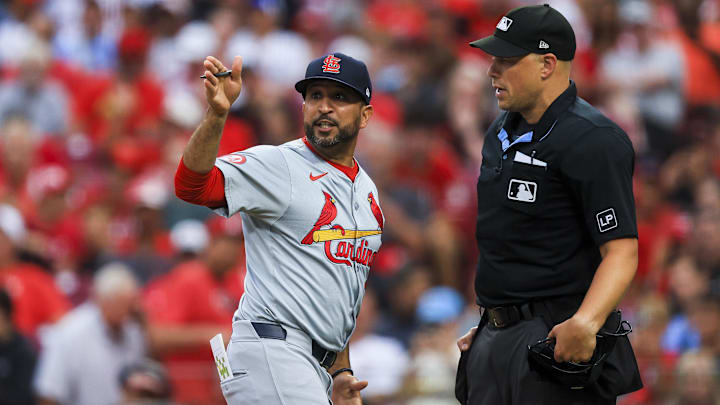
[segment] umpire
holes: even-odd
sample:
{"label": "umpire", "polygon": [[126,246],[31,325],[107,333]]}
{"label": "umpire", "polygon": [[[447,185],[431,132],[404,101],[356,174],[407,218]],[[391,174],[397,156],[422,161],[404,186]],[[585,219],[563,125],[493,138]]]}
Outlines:
{"label": "umpire", "polygon": [[477,185],[478,198],[477,241],[480,256],[474,285],[483,316],[479,325],[457,341],[462,353],[455,392],[462,404],[614,404],[618,395],[639,389],[642,385],[627,334],[631,330],[615,308],[633,278],[637,264],[637,232],[632,184],[634,149],[623,130],[580,97],[569,75],[576,48],[574,30],[561,13],[547,5],[514,8],[499,21],[493,35],[469,43],[492,56],[488,73],[502,112],[485,134],[481,171]]}

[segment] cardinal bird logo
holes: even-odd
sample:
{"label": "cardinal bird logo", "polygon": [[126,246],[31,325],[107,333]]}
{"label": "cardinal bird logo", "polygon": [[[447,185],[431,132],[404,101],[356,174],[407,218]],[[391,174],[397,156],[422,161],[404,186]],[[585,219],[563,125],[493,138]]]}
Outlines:
{"label": "cardinal bird logo", "polygon": [[384,225],[384,221],[382,212],[379,206],[376,201],[372,192],[371,191],[368,195],[368,200],[370,204],[371,208],[371,210],[377,221],[380,229],[382,230]]}
{"label": "cardinal bird logo", "polygon": [[[323,191],[325,201],[320,214],[314,225],[301,241],[303,245],[319,244],[323,247],[325,255],[330,262],[344,265],[350,268],[354,268],[353,263],[370,268],[377,251],[371,248],[372,243],[365,238],[382,234],[383,219],[382,212],[372,193],[368,195],[371,210],[378,223],[379,228],[371,229],[345,229],[342,225],[332,223],[336,218],[338,213],[337,202],[331,195]],[[340,207],[344,207],[341,200]],[[320,229],[326,227],[328,229]]]}
{"label": "cardinal bird logo", "polygon": [[320,215],[312,229],[309,232],[302,240],[301,243],[308,245],[314,243],[313,234],[323,226],[330,224],[337,216],[337,208],[335,205],[335,199],[330,195],[327,192],[323,191],[325,199],[325,203],[321,211]]}

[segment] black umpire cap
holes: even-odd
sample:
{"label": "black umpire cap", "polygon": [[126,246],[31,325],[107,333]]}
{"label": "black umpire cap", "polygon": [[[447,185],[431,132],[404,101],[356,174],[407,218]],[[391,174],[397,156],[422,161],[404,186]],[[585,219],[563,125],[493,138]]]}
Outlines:
{"label": "black umpire cap", "polygon": [[366,104],[370,103],[372,91],[372,87],[369,74],[365,63],[342,53],[331,53],[314,60],[308,65],[304,79],[299,81],[295,85],[295,89],[305,97],[305,91],[310,82],[314,80],[322,79],[335,81],[343,84],[351,88],[359,93]]}
{"label": "black umpire cap", "polygon": [[575,34],[570,24],[562,14],[547,4],[542,5],[530,6],[516,8],[508,12],[498,23],[493,35],[471,42],[470,46],[479,48],[491,55],[499,57],[512,57],[521,56],[531,53],[545,54],[546,53],[554,53],[559,60],[569,61],[574,58],[576,47]]}

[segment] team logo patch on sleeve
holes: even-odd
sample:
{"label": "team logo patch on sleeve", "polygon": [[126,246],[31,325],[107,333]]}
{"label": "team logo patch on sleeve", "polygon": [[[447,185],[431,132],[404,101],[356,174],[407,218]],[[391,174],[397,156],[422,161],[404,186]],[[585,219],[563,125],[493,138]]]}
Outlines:
{"label": "team logo patch on sleeve", "polygon": [[509,184],[507,198],[513,200],[530,203],[535,202],[537,190],[537,183],[523,180],[511,179]]}
{"label": "team logo patch on sleeve", "polygon": [[602,233],[617,227],[618,225],[617,219],[613,207],[600,212],[596,215],[599,231]]}
{"label": "team logo patch on sleeve", "polygon": [[219,157],[219,159],[226,161],[230,163],[239,164],[237,165],[242,164],[246,162],[247,158],[243,155],[239,154],[230,154]]}

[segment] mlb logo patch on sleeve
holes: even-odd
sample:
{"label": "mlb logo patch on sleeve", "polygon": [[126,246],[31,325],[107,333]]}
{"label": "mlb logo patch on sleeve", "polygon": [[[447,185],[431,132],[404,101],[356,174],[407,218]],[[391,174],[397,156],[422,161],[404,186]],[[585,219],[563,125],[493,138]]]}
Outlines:
{"label": "mlb logo patch on sleeve", "polygon": [[596,215],[599,231],[602,233],[617,227],[618,225],[617,219],[613,207],[600,212]]}

